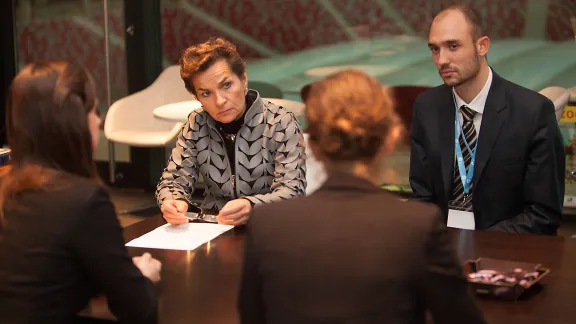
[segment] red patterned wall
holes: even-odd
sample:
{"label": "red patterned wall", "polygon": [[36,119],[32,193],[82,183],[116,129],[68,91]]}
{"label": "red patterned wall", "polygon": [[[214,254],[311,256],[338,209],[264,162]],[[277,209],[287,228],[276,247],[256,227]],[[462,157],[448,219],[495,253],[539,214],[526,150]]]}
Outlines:
{"label": "red patterned wall", "polygon": [[280,52],[291,52],[320,45],[336,43],[348,39],[336,21],[317,1],[311,0],[272,1],[268,0],[190,0],[188,2],[262,43]]}
{"label": "red patterned wall", "polygon": [[[67,19],[61,19],[57,21],[33,22],[18,30],[19,62],[23,64],[44,60],[76,60],[82,63],[93,75],[98,86],[100,100],[105,103],[105,89],[106,75],[104,49],[104,39],[95,35],[83,28],[74,21]],[[122,96],[126,83],[125,54],[123,46],[110,46],[112,97]]]}
{"label": "red patterned wall", "polygon": [[408,23],[416,33],[421,34],[427,33],[430,24],[434,13],[427,5],[429,1],[423,0],[393,0],[393,4],[401,14],[404,21]]}
{"label": "red patterned wall", "polygon": [[[451,0],[446,3],[455,4],[466,4],[478,10],[484,20],[484,26],[488,35],[494,38],[501,38],[522,37],[524,32],[525,22],[523,13],[526,7],[526,0]],[[442,5],[442,0],[436,3],[432,6],[429,1],[423,0],[393,0],[394,5],[401,13],[404,20],[418,33],[424,35],[427,33],[435,13],[441,9]]]}
{"label": "red patterned wall", "polygon": [[333,0],[332,3],[335,8],[340,12],[344,19],[348,22],[350,26],[355,27],[355,31],[361,38],[368,37],[376,37],[384,35],[395,35],[402,34],[402,29],[391,19],[385,16],[382,9],[378,3],[373,0],[358,0],[353,2],[345,0]]}
{"label": "red patterned wall", "polygon": [[[117,35],[118,37],[122,37],[124,34],[124,20],[123,16],[121,12],[116,11],[114,12],[110,12],[108,22],[109,20],[109,26],[111,34]],[[94,17],[94,23],[103,28],[104,24],[104,16],[105,15],[101,14]]]}
{"label": "red patterned wall", "polygon": [[526,9],[526,0],[503,1],[491,0],[484,0],[484,4],[483,8],[477,1],[476,4],[480,6],[485,22],[486,30],[489,36],[500,38],[507,38],[520,37],[524,36],[524,30],[526,23],[523,13]]}
{"label": "red patterned wall", "polygon": [[[190,45],[202,42],[206,40],[211,36],[226,36],[212,26],[206,24],[181,10],[175,9],[164,8],[162,12],[162,41],[163,51],[168,60],[173,63],[177,63],[181,51]],[[263,56],[260,53],[251,47],[237,42],[236,45],[241,55],[246,58],[259,58]]]}
{"label": "red patterned wall", "polygon": [[[174,7],[174,2],[162,9],[162,25],[163,49],[167,61],[173,64],[177,62],[180,52],[188,45],[201,42],[212,36],[229,37],[217,28],[195,18],[188,10],[198,8],[270,49],[281,54],[349,40],[348,36],[329,12],[315,0],[189,0],[187,8]],[[42,20],[41,12],[36,12],[31,16],[39,20],[18,25],[19,59],[22,64],[38,60],[57,59],[79,60],[87,66],[94,75],[101,93],[100,99],[104,102],[105,66],[103,33],[83,26],[88,25],[101,27],[103,18],[101,14],[86,18],[79,24],[72,13],[63,18]],[[360,37],[403,34],[402,30],[391,15],[385,15],[377,0],[333,0],[332,4]],[[458,2],[472,4],[482,13],[488,33],[494,38],[522,37],[526,23],[524,16],[527,0],[462,0]],[[126,84],[123,17],[121,11],[112,11],[110,18],[112,36],[117,42],[111,45],[111,77],[113,98],[124,96]],[[576,0],[550,0],[547,15],[542,15],[546,21],[547,39],[558,41],[575,39],[570,18],[576,16]],[[425,36],[433,15],[443,0],[439,0],[432,5],[427,0],[392,0],[391,4],[396,8],[400,16],[416,33]],[[244,58],[260,58],[266,56],[250,45],[233,40],[241,53]]]}
{"label": "red patterned wall", "polygon": [[576,19],[576,0],[550,0],[547,17],[547,23],[546,25],[548,38],[555,41],[574,39],[576,36],[576,26],[572,26],[570,19]]}

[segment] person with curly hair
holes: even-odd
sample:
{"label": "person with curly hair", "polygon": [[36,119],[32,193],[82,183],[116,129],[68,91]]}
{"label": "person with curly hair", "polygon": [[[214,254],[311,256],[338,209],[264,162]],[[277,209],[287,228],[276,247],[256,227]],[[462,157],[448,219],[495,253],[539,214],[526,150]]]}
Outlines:
{"label": "person with curly hair", "polygon": [[305,103],[310,146],[315,156],[324,163],[328,174],[326,182],[315,192],[309,196],[264,206],[255,210],[248,223],[243,272],[239,300],[241,323],[424,323],[427,309],[436,323],[483,323],[484,319],[470,293],[468,284],[450,241],[449,233],[441,221],[441,212],[435,205],[418,202],[405,202],[378,187],[376,182],[387,155],[391,153],[402,130],[389,91],[376,80],[359,71],[346,70],[304,88],[302,92]]}
{"label": "person with curly hair", "polygon": [[182,224],[189,221],[184,215],[192,205],[191,196],[200,174],[205,182],[205,198],[200,207],[204,210],[217,211],[219,223],[234,225],[244,224],[254,206],[304,195],[306,191],[306,171],[304,141],[299,123],[294,115],[286,109],[262,98],[257,91],[249,89],[245,63],[232,43],[222,38],[212,38],[204,43],[191,46],[182,52],[180,63],[181,77],[187,90],[202,104],[201,108],[191,113],[179,136],[157,188],[156,196],[164,217],[170,224]]}

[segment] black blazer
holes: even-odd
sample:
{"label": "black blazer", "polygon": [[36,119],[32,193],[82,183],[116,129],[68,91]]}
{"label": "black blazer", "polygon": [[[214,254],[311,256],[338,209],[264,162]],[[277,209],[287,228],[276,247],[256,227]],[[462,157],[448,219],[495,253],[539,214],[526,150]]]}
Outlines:
{"label": "black blazer", "polygon": [[[477,149],[475,172],[473,178],[473,207],[476,229],[524,233],[556,235],[562,217],[564,193],[565,155],[562,138],[555,116],[554,107],[551,101],[538,93],[510,82],[493,73],[493,78],[482,117]],[[410,183],[416,199],[437,204],[441,208],[446,220],[448,213],[448,202],[451,198],[455,164],[454,139],[455,110],[451,87],[442,84],[419,95],[415,100],[411,136]]]}
{"label": "black blazer", "polygon": [[425,309],[430,309],[436,323],[484,323],[483,318],[468,290],[468,285],[450,242],[449,234],[441,223],[439,210],[433,206],[414,202],[403,202],[365,180],[347,174],[336,174],[331,176],[319,190],[310,196],[257,207],[249,221],[243,274],[239,299],[239,309],[242,323],[291,323],[425,323]]}
{"label": "black blazer", "polygon": [[24,323],[75,323],[75,315],[86,306],[90,298],[96,294],[103,294],[107,296],[111,311],[124,323],[156,323],[157,315],[156,291],[153,283],[141,274],[134,264],[125,247],[121,228],[107,193],[100,185],[65,174],[58,174],[45,190],[28,191],[21,194],[17,208],[4,208],[4,220],[0,229],[0,322],[13,324]]}

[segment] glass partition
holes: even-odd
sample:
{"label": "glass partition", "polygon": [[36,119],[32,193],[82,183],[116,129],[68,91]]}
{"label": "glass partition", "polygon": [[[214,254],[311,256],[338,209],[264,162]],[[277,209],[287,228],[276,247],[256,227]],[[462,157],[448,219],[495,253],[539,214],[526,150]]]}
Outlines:
{"label": "glass partition", "polygon": [[[106,63],[103,0],[17,0],[16,5],[16,27],[17,49],[20,69],[28,63],[43,60],[76,60],[88,68],[94,77],[97,84],[101,115],[105,116],[107,109],[107,96]],[[110,63],[110,92],[112,102],[127,95],[123,11],[123,0],[108,0],[108,4]],[[101,139],[95,154],[96,160],[108,160],[108,144],[101,131]],[[129,161],[129,147],[116,144],[116,161]]]}

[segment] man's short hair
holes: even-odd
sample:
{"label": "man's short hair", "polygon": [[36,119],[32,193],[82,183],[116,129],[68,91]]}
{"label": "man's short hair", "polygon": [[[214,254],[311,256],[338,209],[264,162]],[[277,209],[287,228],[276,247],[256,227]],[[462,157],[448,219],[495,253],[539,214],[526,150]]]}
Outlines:
{"label": "man's short hair", "polygon": [[450,10],[456,10],[461,12],[472,28],[472,38],[474,42],[485,35],[485,31],[482,22],[482,18],[479,12],[473,8],[469,6],[465,5],[451,5],[442,9],[435,17],[444,12]]}

